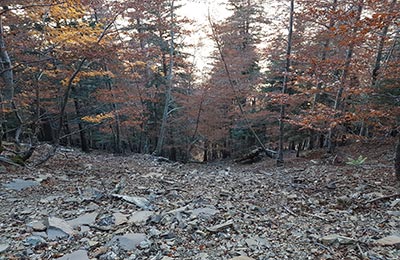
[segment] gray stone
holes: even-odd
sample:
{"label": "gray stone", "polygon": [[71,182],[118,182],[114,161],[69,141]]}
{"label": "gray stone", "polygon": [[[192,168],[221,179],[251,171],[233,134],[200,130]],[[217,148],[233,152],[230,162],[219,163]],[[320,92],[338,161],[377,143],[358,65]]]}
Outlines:
{"label": "gray stone", "polygon": [[108,252],[99,256],[99,260],[113,260],[118,259],[118,258],[117,254],[111,251],[112,252]]}
{"label": "gray stone", "polygon": [[55,239],[67,237],[75,234],[75,232],[71,226],[64,220],[56,217],[49,217],[46,224],[47,224],[47,230],[48,238],[52,240],[56,240]]}
{"label": "gray stone", "polygon": [[233,220],[228,220],[228,221],[221,224],[212,226],[213,227],[208,227],[207,230],[211,232],[216,232],[226,228],[233,225]]}
{"label": "gray stone", "polygon": [[76,251],[71,253],[63,256],[64,257],[57,258],[55,259],[62,260],[89,260],[88,254],[86,250],[78,250]]}
{"label": "gray stone", "polygon": [[2,253],[6,251],[9,247],[9,244],[3,243],[5,244],[0,244],[0,253]]}
{"label": "gray stone", "polygon": [[46,226],[43,222],[44,221],[33,221],[31,222],[26,226],[31,227],[34,231],[42,231],[46,230],[47,227]]}
{"label": "gray stone", "polygon": [[45,239],[39,236],[30,236],[24,239],[24,243],[28,244],[29,245],[34,247],[41,244],[46,244],[46,243]]}
{"label": "gray stone", "polygon": [[151,209],[150,202],[145,198],[144,197],[130,196],[116,194],[112,194],[112,196],[118,198],[122,199],[139,207],[145,210],[147,210]]}
{"label": "gray stone", "polygon": [[135,250],[139,244],[147,239],[146,234],[142,233],[129,233],[121,236],[117,236],[113,237],[109,244],[117,244],[120,248],[124,250],[129,251]]}
{"label": "gray stone", "polygon": [[128,219],[127,216],[121,213],[114,213],[113,216],[115,220],[115,225],[121,225],[127,223]]}
{"label": "gray stone", "polygon": [[205,207],[203,208],[197,208],[192,210],[191,214],[196,217],[202,217],[207,218],[217,214],[219,211],[213,208]]}
{"label": "gray stone", "polygon": [[48,238],[48,236],[46,232],[33,232],[32,235],[35,236],[39,236],[46,239]]}
{"label": "gray stone", "polygon": [[36,181],[19,179],[15,179],[11,182],[6,184],[3,184],[4,187],[8,189],[19,191],[20,191],[24,189],[32,187],[37,186],[40,184]]}
{"label": "gray stone", "polygon": [[81,215],[74,219],[67,221],[67,222],[70,226],[74,228],[85,225],[90,225],[94,224],[95,221],[98,214],[97,212],[91,212],[93,213],[88,213]]}
{"label": "gray stone", "polygon": [[395,235],[391,235],[380,239],[376,241],[377,244],[383,246],[391,246],[400,244],[400,236]]}
{"label": "gray stone", "polygon": [[321,238],[321,242],[326,245],[330,245],[335,243],[344,244],[351,244],[355,242],[355,240],[351,238],[343,236],[342,236],[335,234],[331,234],[333,235],[328,235]]}
{"label": "gray stone", "polygon": [[129,223],[134,223],[134,224],[139,226],[140,225],[144,225],[147,221],[148,220],[152,217],[154,213],[150,211],[137,211],[133,213],[129,219]]}
{"label": "gray stone", "polygon": [[250,257],[244,256],[237,256],[239,257],[235,257],[228,260],[255,260],[255,259]]}

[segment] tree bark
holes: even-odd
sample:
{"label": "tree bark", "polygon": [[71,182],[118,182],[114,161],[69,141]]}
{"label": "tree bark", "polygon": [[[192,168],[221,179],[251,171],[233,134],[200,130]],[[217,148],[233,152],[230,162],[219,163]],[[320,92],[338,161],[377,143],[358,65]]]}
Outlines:
{"label": "tree bark", "polygon": [[170,7],[170,16],[171,22],[170,35],[171,39],[170,40],[169,55],[170,55],[169,59],[168,78],[167,87],[165,95],[165,101],[162,119],[159,136],[157,143],[155,154],[158,155],[162,155],[162,151],[164,143],[166,133],[167,121],[169,113],[169,107],[171,100],[172,91],[173,83],[173,78],[174,56],[175,49],[174,44],[174,0],[172,0]]}
{"label": "tree bark", "polygon": [[[322,64],[326,61],[328,54],[328,49],[330,45],[331,41],[330,37],[328,35],[324,42],[321,56],[321,60]],[[314,96],[312,107],[313,111],[315,109],[315,105],[320,101],[320,97],[319,90],[321,90],[322,84],[323,83],[319,80],[317,83],[317,89],[318,91]],[[335,26],[336,21],[337,20],[332,17],[331,18],[328,27],[329,30]],[[332,5],[332,12],[335,12],[337,8],[337,0],[333,0]],[[320,78],[317,75],[318,79]]]}
{"label": "tree bark", "polygon": [[[355,45],[355,44],[350,38],[349,46],[346,53],[345,61],[340,80],[340,85],[336,95],[334,106],[334,111],[335,113],[339,110],[342,103],[342,98],[346,83],[350,69],[353,54]],[[336,126],[331,126],[328,136],[328,152],[333,153],[335,149],[336,145]],[[357,8],[357,15],[354,24],[360,20],[364,4],[364,1],[361,1]],[[352,36],[356,36],[358,29],[355,25],[353,28]],[[335,114],[333,117],[337,117]]]}
{"label": "tree bark", "polygon": [[400,133],[398,133],[398,139],[396,147],[395,156],[395,173],[398,180],[400,181]]}
{"label": "tree bark", "polygon": [[81,147],[82,151],[87,153],[90,152],[90,151],[87,138],[86,137],[86,131],[84,128],[80,119],[82,117],[81,106],[78,99],[76,98],[74,98],[74,102],[76,114],[78,118],[78,126],[80,137]]}
{"label": "tree bark", "polygon": [[[381,64],[383,56],[383,52],[384,46],[388,32],[389,26],[388,22],[387,24],[382,30],[382,32],[379,41],[376,57],[375,63],[372,72],[372,86],[375,87],[377,83],[378,79],[379,72],[381,67]],[[398,0],[392,0],[389,7],[389,12],[392,12],[394,8],[397,1]]]}
{"label": "tree bark", "polygon": [[[282,94],[285,95],[287,91],[290,74],[291,59],[292,41],[293,32],[294,10],[294,0],[291,0],[290,5],[290,9],[289,28],[287,44],[286,57],[285,75],[284,76],[282,90]],[[277,166],[283,166],[284,160],[283,156],[284,142],[284,128],[285,108],[286,104],[281,104],[280,110],[279,125],[279,145],[277,157]]]}
{"label": "tree bark", "polygon": [[3,100],[2,101],[11,101],[14,95],[14,85],[13,72],[11,60],[6,49],[6,45],[4,37],[4,29],[2,21],[2,15],[0,15],[0,63],[1,61],[0,68],[0,75],[2,78],[4,82],[5,86],[2,92],[2,96]]}
{"label": "tree bark", "polygon": [[[64,93],[61,104],[60,105],[59,120],[58,127],[55,134],[55,141],[56,145],[58,145],[60,141],[61,134],[64,123],[65,112],[75,79],[81,71],[84,64],[87,60],[87,58],[83,57],[78,63],[75,70],[74,71],[68,80],[67,87]],[[118,15],[117,14],[114,18],[103,30],[96,43],[100,43],[101,41],[104,37],[109,28],[113,25]]]}

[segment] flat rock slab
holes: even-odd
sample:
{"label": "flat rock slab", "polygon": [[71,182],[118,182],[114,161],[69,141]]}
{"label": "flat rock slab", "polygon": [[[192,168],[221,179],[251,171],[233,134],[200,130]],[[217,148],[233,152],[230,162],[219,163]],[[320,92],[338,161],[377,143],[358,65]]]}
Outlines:
{"label": "flat rock slab", "polygon": [[0,253],[2,253],[6,251],[9,247],[9,244],[0,244]]}
{"label": "flat rock slab", "polygon": [[155,214],[151,211],[137,211],[133,213],[132,214],[129,219],[129,223],[135,223],[133,224],[140,226],[138,225],[143,225]]}
{"label": "flat rock slab", "polygon": [[29,245],[34,247],[41,244],[46,244],[46,240],[43,238],[39,236],[30,236],[24,239],[24,243],[29,244]]}
{"label": "flat rock slab", "polygon": [[255,260],[255,259],[250,257],[244,256],[237,256],[239,257],[235,257],[228,260]]}
{"label": "flat rock slab", "polygon": [[39,185],[39,182],[33,181],[31,180],[15,179],[11,182],[3,185],[5,188],[17,191],[21,191],[21,190]]}
{"label": "flat rock slab", "polygon": [[117,212],[119,213],[114,213],[113,216],[115,221],[115,225],[121,225],[127,223],[128,221],[127,215],[125,215],[121,213]]}
{"label": "flat rock slab", "polygon": [[67,237],[75,234],[75,232],[71,226],[64,220],[56,217],[49,217],[47,220],[47,231],[48,237],[50,240],[54,240],[60,238]]}
{"label": "flat rock slab", "polygon": [[376,241],[376,243],[382,246],[391,246],[400,244],[400,236],[395,235],[391,235],[380,239]]}
{"label": "flat rock slab", "polygon": [[217,214],[219,213],[219,211],[213,208],[205,207],[203,208],[197,208],[192,210],[191,213],[194,216],[199,217],[203,217],[207,218]]}
{"label": "flat rock slab", "polygon": [[133,196],[129,196],[117,194],[112,194],[113,197],[119,198],[123,200],[133,204],[145,210],[147,210],[151,209],[150,203],[146,198],[142,197]]}
{"label": "flat rock slab", "polygon": [[86,250],[78,250],[74,252],[64,256],[56,259],[60,260],[89,260],[88,254]]}
{"label": "flat rock slab", "polygon": [[74,228],[85,225],[91,225],[95,223],[96,218],[98,215],[97,211],[92,213],[88,213],[81,215],[78,217],[74,219],[67,221],[67,222],[70,226]]}
{"label": "flat rock slab", "polygon": [[221,224],[215,225],[211,227],[208,227],[207,230],[211,232],[217,232],[230,226],[233,226],[234,223],[233,220],[228,220],[228,221]]}
{"label": "flat rock slab", "polygon": [[116,244],[122,249],[128,251],[132,251],[136,249],[139,244],[147,239],[147,236],[143,233],[129,233],[121,236],[117,236],[113,237],[109,244]]}
{"label": "flat rock slab", "polygon": [[356,241],[352,238],[347,237],[335,234],[331,234],[333,235],[328,235],[321,238],[321,242],[325,245],[330,245],[335,243],[342,244],[351,244],[355,242]]}
{"label": "flat rock slab", "polygon": [[42,221],[33,221],[26,225],[31,228],[35,231],[45,231],[47,228],[44,222]]}

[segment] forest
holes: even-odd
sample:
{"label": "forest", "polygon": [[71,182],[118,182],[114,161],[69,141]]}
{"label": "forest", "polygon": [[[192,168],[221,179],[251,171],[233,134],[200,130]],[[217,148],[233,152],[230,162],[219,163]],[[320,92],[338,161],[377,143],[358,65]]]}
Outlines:
{"label": "forest", "polygon": [[[24,161],[39,143],[46,142],[56,145],[79,146],[85,152],[95,149],[119,154],[140,153],[160,155],[175,161],[212,161],[224,158],[235,158],[254,149],[263,149],[281,165],[284,160],[284,151],[322,148],[333,154],[336,146],[369,140],[398,140],[400,105],[399,70],[400,46],[399,35],[400,9],[396,0],[311,1],[233,0],[226,1],[227,18],[216,20],[212,14],[204,18],[203,25],[210,51],[207,61],[210,70],[200,70],[195,61],[195,43],[184,39],[197,34],[192,20],[178,12],[186,1],[158,0],[135,1],[91,0],[47,0],[33,1],[3,0],[0,15],[1,141],[15,143],[18,159]],[[400,151],[398,146],[396,165],[398,175],[400,170]]]}
{"label": "forest", "polygon": [[98,260],[280,260],[284,259],[359,260],[400,260],[400,8],[398,0],[47,0],[0,0],[0,260],[55,259]]}

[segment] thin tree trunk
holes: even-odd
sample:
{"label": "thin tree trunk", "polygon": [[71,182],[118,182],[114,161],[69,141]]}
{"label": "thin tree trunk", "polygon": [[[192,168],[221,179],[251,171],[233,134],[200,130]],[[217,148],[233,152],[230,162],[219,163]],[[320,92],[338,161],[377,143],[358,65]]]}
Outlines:
{"label": "thin tree trunk", "polygon": [[[6,103],[10,101],[13,98],[14,92],[13,73],[11,65],[11,61],[7,52],[6,47],[4,36],[4,30],[2,20],[2,14],[0,14],[0,71],[0,75],[3,80],[5,85],[4,90],[1,94],[1,110],[2,120],[0,127],[1,127],[0,132],[0,148],[1,148],[3,136],[7,133],[7,128],[5,112],[7,108]],[[4,10],[8,7],[3,7]]]}
{"label": "thin tree trunk", "polygon": [[[375,63],[372,72],[372,87],[376,86],[378,79],[378,77],[381,66],[383,56],[383,52],[384,46],[388,32],[389,26],[388,22],[387,24],[382,30],[382,32],[379,41],[376,57]],[[396,4],[397,0],[392,0],[390,4],[389,11],[390,12],[392,12]]]}
{"label": "thin tree trunk", "polygon": [[[290,5],[289,31],[288,36],[286,55],[286,62],[284,80],[283,78],[282,94],[285,95],[287,91],[290,73],[291,60],[292,40],[293,32],[294,10],[294,0],[291,0]],[[286,104],[281,104],[280,110],[279,125],[279,145],[277,159],[277,166],[283,166],[284,160],[283,156],[284,144],[284,128],[285,108]]]}
{"label": "thin tree trunk", "polygon": [[[328,55],[328,50],[331,41],[329,36],[327,36],[324,42],[321,57],[321,61],[322,65],[326,60]],[[315,109],[315,105],[320,101],[320,96],[319,91],[321,90],[322,86],[322,82],[319,80],[318,79],[317,86],[317,93],[315,93],[312,105],[312,109],[314,110]],[[336,20],[332,17],[330,20],[328,27],[329,30],[335,26]],[[335,12],[337,8],[337,0],[333,0],[332,5],[332,11]]]}
{"label": "thin tree trunk", "polygon": [[398,139],[396,147],[395,156],[395,161],[394,165],[395,169],[395,173],[398,180],[400,181],[400,133],[398,133]]}
{"label": "thin tree trunk", "polygon": [[[112,104],[112,108],[115,115],[115,129],[114,148],[114,153],[120,154],[121,152],[122,154],[121,141],[120,118],[117,105],[114,101]],[[106,85],[107,85],[113,99],[114,100],[116,99],[114,94],[113,91],[113,84],[109,81],[107,81]],[[104,69],[106,70],[104,71],[108,71],[107,65]]]}
{"label": "thin tree trunk", "polygon": [[[4,90],[2,94],[3,102],[11,101],[14,95],[14,85],[13,72],[11,60],[6,49],[6,46],[4,36],[4,30],[2,20],[2,15],[0,15],[0,63],[1,61],[0,68],[0,75],[2,78],[5,84]],[[2,7],[5,8],[7,7]]]}
{"label": "thin tree trunk", "polygon": [[[334,108],[333,107],[335,114],[339,110],[342,103],[342,98],[349,72],[355,45],[354,41],[350,42],[346,55],[345,61],[340,81],[340,85],[335,99]],[[332,126],[329,131],[328,138],[328,152],[333,153],[335,149],[336,145],[335,137],[336,131],[336,127]],[[363,8],[364,2],[365,1],[361,1],[358,6],[357,11],[357,16],[355,20],[354,19],[354,24],[360,20]],[[358,29],[356,26],[354,26],[352,36],[356,36]],[[336,115],[333,116],[336,117]]]}
{"label": "thin tree trunk", "polygon": [[160,131],[155,153],[161,156],[164,143],[166,133],[167,121],[169,113],[169,107],[171,100],[172,91],[173,83],[173,78],[174,56],[175,49],[174,44],[174,0],[171,0],[170,11],[171,26],[170,31],[170,37],[171,37],[170,41],[169,56],[170,54],[169,61],[168,76],[167,89],[165,95],[165,101]]}
{"label": "thin tree trunk", "polygon": [[[75,70],[74,71],[68,80],[67,87],[64,93],[60,106],[59,118],[58,127],[55,134],[55,141],[56,145],[58,145],[60,141],[61,133],[64,123],[65,112],[71,92],[73,87],[73,83],[75,79],[81,71],[83,66],[87,59],[88,58],[82,58],[78,63]],[[114,18],[103,30],[97,41],[99,44],[106,34],[106,33],[110,27],[114,24],[115,20],[118,16],[118,13]]]}
{"label": "thin tree trunk", "polygon": [[242,104],[236,89],[235,88],[235,84],[233,80],[224,55],[222,51],[222,45],[219,40],[218,37],[216,30],[214,28],[214,24],[212,23],[210,15],[208,15],[208,19],[212,30],[212,36],[214,41],[216,45],[223,64],[226,75],[228,78],[229,85],[233,91],[236,102],[238,105],[240,112],[244,119],[245,123],[250,130],[252,134],[268,156],[269,156],[276,153],[274,151],[267,149],[259,137],[250,123],[250,121],[245,112]]}
{"label": "thin tree trunk", "polygon": [[84,128],[80,119],[82,116],[81,110],[81,106],[78,99],[76,98],[74,98],[74,102],[76,114],[78,118],[78,127],[80,136],[81,146],[82,151],[87,153],[90,152],[90,151],[87,138],[86,137],[86,131]]}

